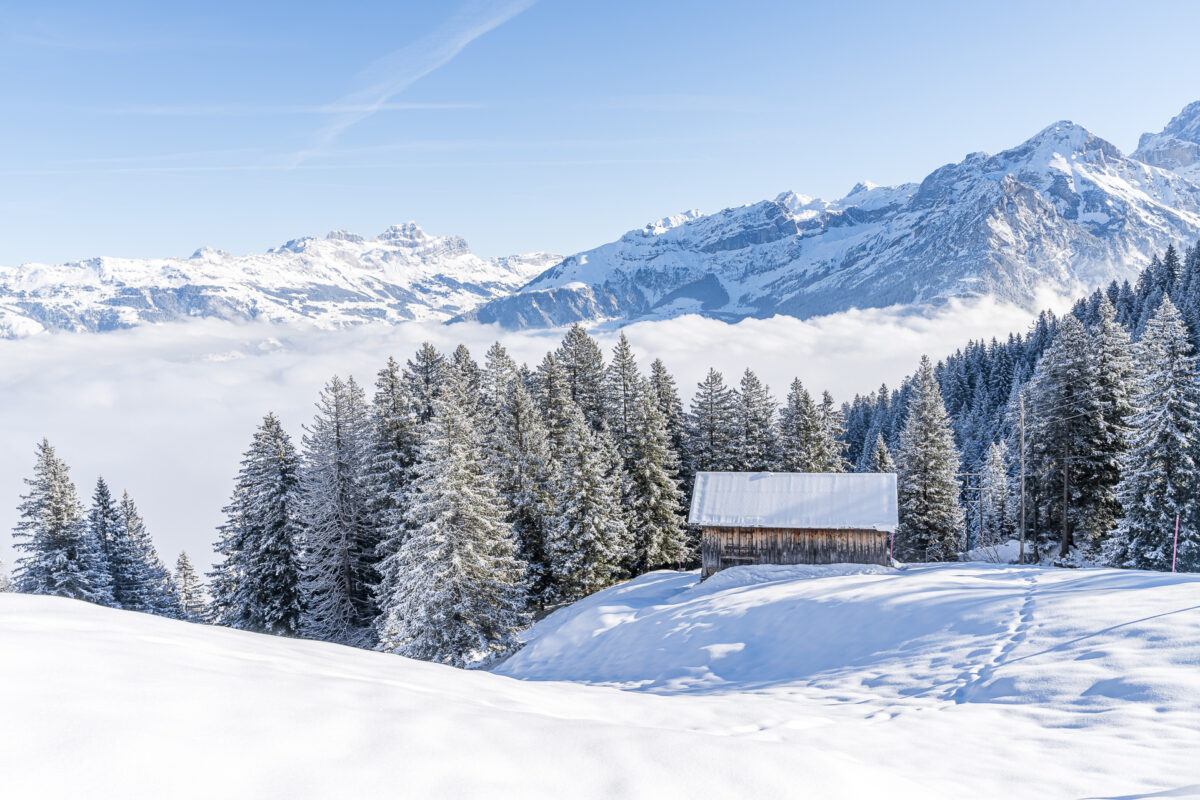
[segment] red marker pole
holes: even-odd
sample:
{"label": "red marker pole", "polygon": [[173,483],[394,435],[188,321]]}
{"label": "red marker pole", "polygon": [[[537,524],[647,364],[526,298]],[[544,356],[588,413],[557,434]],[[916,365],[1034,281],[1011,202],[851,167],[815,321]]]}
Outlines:
{"label": "red marker pole", "polygon": [[1174,539],[1174,543],[1172,565],[1172,572],[1176,573],[1176,563],[1178,544],[1179,522],[1179,516],[1177,513]]}

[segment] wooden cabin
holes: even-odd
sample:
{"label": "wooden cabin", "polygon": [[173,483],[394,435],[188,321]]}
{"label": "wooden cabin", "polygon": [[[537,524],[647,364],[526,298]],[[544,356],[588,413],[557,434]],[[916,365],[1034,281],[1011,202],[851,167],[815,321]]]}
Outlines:
{"label": "wooden cabin", "polygon": [[847,563],[891,564],[889,543],[897,525],[896,475],[871,473],[769,473],[701,472],[696,477],[688,523],[701,527],[702,580],[727,567],[754,564],[808,564]]}

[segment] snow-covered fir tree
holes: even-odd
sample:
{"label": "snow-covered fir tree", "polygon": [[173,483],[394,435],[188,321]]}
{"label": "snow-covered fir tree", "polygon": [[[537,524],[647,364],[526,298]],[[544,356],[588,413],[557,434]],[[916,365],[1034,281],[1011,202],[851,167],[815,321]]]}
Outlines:
{"label": "snow-covered fir tree", "polygon": [[548,353],[538,367],[533,379],[533,389],[531,393],[546,425],[552,454],[556,456],[564,447],[573,409],[577,407],[571,396],[565,372],[557,356],[553,353]]}
{"label": "snow-covered fir tree", "polygon": [[595,430],[599,430],[606,418],[608,401],[605,378],[606,369],[602,351],[595,339],[590,336],[582,325],[577,323],[569,329],[555,355],[564,375],[570,397],[583,413],[585,417]]}
{"label": "snow-covered fir tree", "polygon": [[0,560],[0,593],[15,591],[15,588],[7,567],[3,560]]}
{"label": "snow-covered fir tree", "polygon": [[452,355],[448,365],[449,378],[451,383],[460,394],[460,402],[468,413],[474,414],[478,412],[480,405],[481,392],[482,372],[465,345],[459,344]]}
{"label": "snow-covered fir tree", "polygon": [[932,362],[923,356],[916,378],[915,393],[911,399],[900,437],[900,447],[897,458],[899,526],[895,538],[896,555],[902,561],[947,561],[956,557],[963,526],[963,512],[959,502],[959,456]]}
{"label": "snow-covered fir tree", "polygon": [[242,460],[231,501],[224,511],[226,517],[215,549],[219,559],[211,575],[212,611],[216,622],[229,627],[292,637],[300,634],[303,603],[300,552],[300,463],[291,439],[273,414],[267,414],[259,425]]}
{"label": "snow-covered fir tree", "polygon": [[47,439],[43,439],[38,445],[33,477],[25,480],[28,490],[18,507],[19,518],[14,530],[14,546],[19,554],[15,567],[14,582],[19,592],[67,597],[105,605],[112,605],[111,580],[100,545],[90,534],[82,514],[75,485],[70,479],[67,465],[58,457]]}
{"label": "snow-covered fir tree", "polygon": [[507,400],[512,382],[518,379],[518,366],[498,340],[488,350],[485,356],[485,364],[481,373],[480,388],[482,407],[493,412],[501,407]]}
{"label": "snow-covered fir tree", "polygon": [[826,432],[817,406],[798,378],[792,382],[786,403],[780,414],[780,430],[781,470],[789,472],[822,472],[826,462],[829,446],[825,441]]}
{"label": "snow-covered fir tree", "polygon": [[1004,440],[990,444],[980,477],[980,528],[977,541],[982,546],[992,546],[1008,540],[1014,535],[1013,521],[1010,513],[1012,506],[1010,494],[1010,482],[1008,470],[1008,455],[1007,446]]}
{"label": "snow-covered fir tree", "polygon": [[174,582],[178,595],[181,619],[193,622],[209,622],[209,607],[204,586],[200,579],[199,575],[185,552],[181,552],[176,563],[174,575]]}
{"label": "snow-covered fir tree", "polygon": [[1113,489],[1106,484],[1111,476],[1106,466],[1111,457],[1102,401],[1097,392],[1099,383],[1093,341],[1078,318],[1070,314],[1061,320],[1053,340],[1039,361],[1028,391],[1028,437],[1030,470],[1039,485],[1041,539],[1046,543],[1058,540],[1057,553],[1060,558],[1066,556],[1079,538],[1083,544],[1100,538],[1109,515],[1107,496]]}
{"label": "snow-covered fir tree", "polygon": [[683,407],[675,380],[661,359],[656,358],[651,364],[650,373],[650,381],[660,410],[666,421],[672,449],[682,458],[685,440],[685,417]]}
{"label": "snow-covered fir tree", "polygon": [[524,566],[518,558],[511,526],[504,520],[504,508],[486,468],[483,451],[470,418],[452,393],[439,399],[415,473],[414,491],[407,512],[408,537],[382,567],[389,579],[380,595],[384,604],[378,626],[380,649],[402,655],[461,667],[485,662],[517,646],[517,632],[525,623]]}
{"label": "snow-covered fir tree", "polygon": [[429,342],[424,342],[413,358],[408,361],[404,373],[404,380],[409,394],[412,398],[415,410],[421,422],[425,422],[432,417],[436,400],[440,395],[449,376],[450,368],[444,356]]}
{"label": "snow-covered fir tree", "polygon": [[560,467],[557,491],[557,516],[547,544],[547,553],[552,580],[551,591],[554,602],[574,601],[609,585],[619,573],[620,565],[627,551],[627,534],[620,502],[622,486],[613,477],[605,455],[605,444],[598,439],[607,436],[603,431],[593,431],[580,410],[573,405],[564,446],[559,456]]}
{"label": "snow-covered fir tree", "polygon": [[114,600],[119,607],[128,610],[177,618],[181,614],[177,591],[171,574],[161,559],[139,510],[127,491],[117,503],[118,522],[111,548],[111,562]]}
{"label": "snow-covered fir tree", "polygon": [[104,566],[109,575],[109,584],[111,588],[113,577],[113,543],[117,535],[117,529],[120,523],[117,506],[109,488],[103,477],[99,477],[92,497],[92,504],[87,516],[88,531],[93,540],[100,548]]}
{"label": "snow-covered fir tree", "polygon": [[521,560],[526,564],[529,602],[533,605],[544,606],[553,601],[553,577],[546,545],[556,521],[554,496],[557,486],[557,466],[551,452],[548,433],[532,399],[522,382],[513,380],[509,383],[507,396],[495,413],[495,422],[488,437],[487,469],[495,478],[498,490],[506,509],[506,519],[512,526]]}
{"label": "snow-covered fir tree", "polygon": [[370,446],[362,482],[367,502],[369,523],[374,529],[373,538],[377,541],[375,558],[378,563],[397,550],[405,536],[404,518],[412,472],[418,458],[423,427],[416,404],[397,361],[391,357],[378,374],[370,412]]}
{"label": "snow-covered fir tree", "polygon": [[1182,571],[1200,571],[1200,466],[1197,462],[1197,449],[1200,442],[1200,392],[1196,360],[1182,318],[1169,297],[1164,297],[1157,313],[1148,322],[1137,349],[1141,372],[1134,400],[1138,410],[1132,417],[1131,445],[1124,459],[1124,472],[1118,495],[1125,513],[1105,547],[1105,558],[1110,565],[1159,570],[1171,570],[1176,516],[1180,517],[1178,567]]}
{"label": "snow-covered fir tree", "polygon": [[379,533],[370,516],[371,505],[365,482],[371,451],[371,430],[363,390],[351,379],[344,381],[335,376],[324,388],[317,404],[318,413],[302,439],[304,457],[301,475],[301,524],[304,544],[302,566],[305,606],[303,633],[308,637],[347,644],[368,645],[373,637],[372,627],[377,611],[373,589],[380,582],[377,570]]}
{"label": "snow-covered fir tree", "polygon": [[1129,333],[1116,319],[1116,311],[1107,297],[1102,297],[1097,309],[1097,320],[1091,329],[1092,353],[1095,364],[1096,383],[1094,389],[1100,408],[1100,415],[1103,425],[1099,435],[1100,446],[1095,463],[1096,473],[1092,535],[1089,542],[1090,555],[1095,554],[1114,527],[1121,511],[1117,490],[1130,434],[1130,419],[1135,410],[1132,399],[1135,368],[1132,343]]}
{"label": "snow-covered fir tree", "polygon": [[845,431],[845,421],[841,412],[835,404],[831,394],[826,390],[822,396],[822,401],[818,409],[822,432],[823,456],[820,472],[839,473],[846,472],[849,466],[845,458],[846,445],[844,441]]}
{"label": "snow-covered fir tree", "polygon": [[671,448],[666,419],[659,408],[653,387],[643,378],[635,394],[624,497],[629,544],[625,568],[633,576],[664,565],[681,565],[686,558],[682,503],[683,495],[678,482],[679,463],[677,454]]}
{"label": "snow-covered fir tree", "polygon": [[639,386],[642,379],[630,343],[623,332],[613,351],[613,356],[606,373],[606,394],[609,399],[606,411],[607,425],[619,452],[628,465],[633,437]]}
{"label": "snow-covered fir tree", "polygon": [[882,434],[877,434],[874,444],[870,451],[866,471],[878,473],[896,473],[896,466],[884,439]]}
{"label": "snow-covered fir tree", "polygon": [[705,471],[729,471],[737,468],[736,443],[731,421],[735,418],[735,403],[732,392],[726,385],[720,372],[710,368],[704,380],[697,385],[697,390],[692,400],[687,420],[687,447],[686,458],[689,474]]}
{"label": "snow-covered fir tree", "polygon": [[732,449],[736,469],[743,471],[770,471],[777,468],[779,459],[779,445],[775,421],[776,404],[768,388],[751,369],[745,369],[739,388],[733,394],[734,415],[732,421]]}

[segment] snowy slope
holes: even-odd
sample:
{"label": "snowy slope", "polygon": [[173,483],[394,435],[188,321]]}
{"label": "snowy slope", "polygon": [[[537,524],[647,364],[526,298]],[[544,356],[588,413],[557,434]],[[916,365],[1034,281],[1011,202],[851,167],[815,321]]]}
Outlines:
{"label": "snowy slope", "polygon": [[1200,101],[1188,105],[1158,133],[1145,133],[1140,137],[1138,147],[1131,156],[1149,164],[1173,171],[1196,182],[1200,182]]}
{"label": "snowy slope", "polygon": [[336,646],[195,626],[51,598],[0,595],[0,771],[6,795],[49,797],[340,797],[369,796],[979,798],[1198,796],[1200,788],[1200,576],[963,565],[894,569],[838,566],[734,568],[698,586],[694,574],[656,572],[558,611],[531,630],[529,645],[492,674],[472,673]]}
{"label": "snowy slope", "polygon": [[1016,147],[992,156],[979,152],[936,170],[920,183],[885,188],[861,183],[839,201],[826,202],[787,192],[777,198],[705,216],[692,212],[653,223],[600,247],[569,257],[528,284],[520,293],[488,302],[463,316],[516,328],[555,325],[582,319],[668,317],[690,312],[728,319],[784,314],[804,318],[851,308],[922,304],[953,297],[984,295],[1030,307],[1042,291],[1074,293],[1114,279],[1130,277],[1167,244],[1200,237],[1200,186],[1182,176],[1123,155],[1116,147],[1073,123],[1062,120]]}
{"label": "snowy slope", "polygon": [[392,227],[373,240],[338,230],[323,238],[296,239],[264,254],[234,256],[219,250],[200,249],[189,258],[141,259],[99,258],[59,265],[28,264],[18,267],[0,267],[0,337],[19,337],[47,330],[104,331],[191,317],[281,321],[312,320],[328,328],[372,320],[442,319],[511,290],[559,260],[558,256],[542,253],[487,260],[473,254],[463,239],[453,236],[433,237],[412,222]]}

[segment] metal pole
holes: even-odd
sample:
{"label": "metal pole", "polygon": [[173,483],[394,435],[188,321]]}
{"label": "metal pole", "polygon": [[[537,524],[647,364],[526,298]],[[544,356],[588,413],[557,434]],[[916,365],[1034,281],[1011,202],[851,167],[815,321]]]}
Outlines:
{"label": "metal pole", "polygon": [[1020,467],[1021,471],[1020,480],[1020,539],[1019,564],[1024,566],[1025,560],[1025,444],[1025,413],[1023,391],[1019,396],[1020,424]]}

